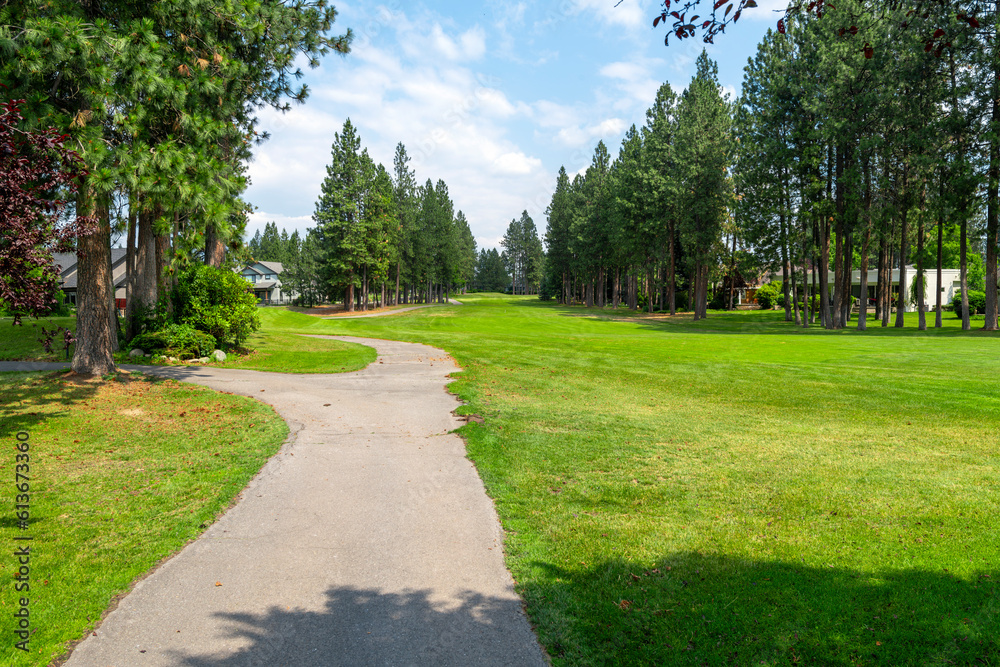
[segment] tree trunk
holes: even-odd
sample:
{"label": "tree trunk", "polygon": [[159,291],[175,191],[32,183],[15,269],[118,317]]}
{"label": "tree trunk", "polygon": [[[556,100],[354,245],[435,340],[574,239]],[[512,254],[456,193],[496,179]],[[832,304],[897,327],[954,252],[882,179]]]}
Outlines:
{"label": "tree trunk", "polygon": [[225,253],[225,246],[214,223],[206,225],[205,233],[205,240],[204,261],[206,265],[217,267],[221,267]]}
{"label": "tree trunk", "polygon": [[921,197],[921,206],[918,216],[917,245],[917,259],[915,292],[916,296],[918,315],[918,330],[923,331],[927,329],[925,308],[924,269],[923,257],[924,247],[924,234],[925,230],[924,217],[925,212],[924,207],[925,196]]}
{"label": "tree trunk", "polygon": [[861,332],[867,329],[868,287],[868,268],[872,223],[871,215],[872,195],[870,160],[865,158],[862,165],[863,170],[864,188],[863,198],[864,202],[864,229],[860,256],[859,277],[859,310],[857,328]]}
{"label": "tree trunk", "polygon": [[788,236],[786,226],[786,219],[784,210],[782,205],[782,209],[779,213],[781,254],[782,268],[782,283],[783,305],[785,313],[785,321],[792,321],[791,309],[791,305],[789,297],[789,265]]}
{"label": "tree trunk", "polygon": [[907,183],[908,175],[908,166],[904,155],[900,217],[899,268],[899,276],[897,297],[895,327],[900,329],[904,326],[906,298],[906,261],[908,254],[908,187]]}
{"label": "tree trunk", "polygon": [[[860,284],[859,295],[859,311],[857,325],[857,329],[863,331],[867,329],[868,288],[868,256],[870,247],[871,229],[870,215],[866,225],[863,236],[859,270],[860,270],[859,280]],[[870,206],[870,198],[867,198],[866,206]]]}
{"label": "tree trunk", "polygon": [[[121,334],[120,322],[118,316],[116,297],[116,290],[114,285],[113,272],[113,264],[110,249],[110,231],[109,234],[109,251],[107,255],[107,275],[109,299],[109,323],[112,333],[112,352],[115,353],[119,351],[119,338]],[[107,204],[102,204],[98,206],[98,211],[103,215],[108,215],[107,211],[108,209]]]}
{"label": "tree trunk", "polygon": [[961,307],[962,329],[966,331],[971,330],[968,295],[968,281],[967,250],[967,217],[963,215],[960,221],[960,271]]}
{"label": "tree trunk", "polygon": [[821,235],[820,244],[820,266],[819,270],[820,310],[822,323],[825,328],[830,329],[834,328],[833,326],[829,295],[829,236],[830,226],[828,221],[820,220],[820,231]]}
{"label": "tree trunk", "polygon": [[116,371],[113,356],[113,335],[108,311],[111,305],[113,294],[110,290],[109,262],[110,252],[110,223],[107,211],[97,207],[85,182],[77,199],[77,211],[79,215],[96,217],[96,224],[92,233],[79,237],[77,243],[78,255],[77,286],[77,339],[71,369],[78,374],[103,376]]}
{"label": "tree trunk", "polygon": [[987,190],[987,218],[986,241],[985,287],[985,309],[984,330],[995,331],[998,327],[998,250],[998,243],[1000,243],[1000,185],[1000,109],[1000,46],[1000,21],[996,21],[995,36],[991,49],[993,57],[993,68],[991,106],[991,126],[989,135],[989,160]]}
{"label": "tree trunk", "polygon": [[803,301],[802,316],[802,326],[806,329],[809,325],[809,318],[813,312],[812,299],[809,290],[808,279],[809,281],[808,268],[810,261],[810,255],[808,247],[808,216],[804,215],[800,212],[802,231],[802,275],[803,279],[802,284]]}
{"label": "tree trunk", "polygon": [[129,202],[129,212],[127,232],[126,255],[126,311],[125,315],[126,323],[126,338],[129,342],[139,333],[136,329],[135,315],[136,265],[137,202],[134,194],[130,193]]}
{"label": "tree trunk", "polygon": [[393,300],[393,304],[394,306],[399,304],[400,288],[400,272],[401,262],[397,260],[396,275],[396,279],[395,294]]}
{"label": "tree trunk", "polygon": [[158,299],[163,301],[168,316],[173,313],[169,284],[169,275],[168,271],[172,263],[171,258],[170,237],[165,234],[155,234],[155,243],[156,288]]}
{"label": "tree trunk", "polygon": [[942,318],[942,301],[943,244],[944,212],[944,178],[942,173],[940,180],[940,207],[938,213],[937,236],[936,279],[936,293],[935,306],[936,310],[935,323],[935,328],[941,329],[943,325]]}
{"label": "tree trunk", "polygon": [[668,252],[668,269],[667,282],[669,310],[671,315],[676,315],[676,271],[675,248],[675,241],[672,228],[669,233]]}
{"label": "tree trunk", "polygon": [[853,231],[849,231],[844,234],[844,264],[843,283],[841,295],[842,300],[840,307],[840,327],[842,328],[847,326],[850,320],[852,292],[853,256],[854,248],[854,236]]}
{"label": "tree trunk", "polygon": [[736,235],[734,231],[732,235],[731,264],[730,271],[730,285],[728,303],[728,310],[732,311],[734,307],[735,285],[736,263],[735,253],[736,249]]}

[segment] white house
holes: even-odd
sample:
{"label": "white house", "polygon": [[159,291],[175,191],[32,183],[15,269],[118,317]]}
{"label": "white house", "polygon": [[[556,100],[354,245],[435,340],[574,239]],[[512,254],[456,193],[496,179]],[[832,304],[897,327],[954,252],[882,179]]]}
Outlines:
{"label": "white house", "polygon": [[289,290],[284,290],[280,277],[283,271],[283,265],[278,262],[257,261],[249,264],[240,271],[240,275],[253,285],[254,295],[264,304],[281,303],[288,303],[298,295]]}
{"label": "white house", "polygon": [[[942,306],[948,305],[961,286],[959,269],[942,269],[941,285],[938,285],[936,268],[925,268],[926,287],[924,297],[926,311],[932,309],[936,303],[936,292],[940,290]],[[917,276],[916,267],[907,265],[906,270],[904,290],[906,297],[906,312],[917,312],[916,303],[910,300],[911,288]],[[868,270],[868,297],[869,301],[876,299],[877,269]],[[860,271],[854,270],[851,277],[852,293],[855,297],[860,299]],[[899,268],[891,270],[891,292],[894,297],[894,302],[899,289]],[[834,281],[834,272],[830,271],[829,278],[831,289]]]}

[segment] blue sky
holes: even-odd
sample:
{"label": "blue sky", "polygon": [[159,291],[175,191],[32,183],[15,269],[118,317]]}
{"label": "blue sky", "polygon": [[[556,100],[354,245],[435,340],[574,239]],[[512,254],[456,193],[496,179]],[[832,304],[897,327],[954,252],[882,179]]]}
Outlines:
{"label": "blue sky", "polygon": [[349,116],[373,158],[391,170],[396,142],[405,143],[419,182],[445,180],[457,210],[463,210],[480,247],[495,247],[511,219],[526,209],[543,233],[546,210],[560,165],[573,174],[587,167],[598,140],[603,140],[614,157],[629,125],[642,125],[659,85],[668,81],[677,93],[686,87],[694,72],[694,61],[704,47],[719,65],[720,85],[733,96],[740,91],[743,68],[764,33],[776,23],[775,9],[786,4],[783,0],[762,0],[711,46],[696,38],[663,46],[664,29],[650,26],[659,4],[649,0],[578,0],[538,3],[497,0],[479,3],[445,2],[415,3],[392,0],[386,4],[338,2],[337,33],[349,27],[356,33],[351,55],[326,57],[318,69],[306,69],[303,81],[312,89],[308,101],[284,114],[263,111],[261,124],[273,137],[257,149],[249,170],[252,183],[245,196],[257,209],[250,218],[249,235],[272,220],[281,228],[303,232],[314,224],[311,219],[335,135]]}

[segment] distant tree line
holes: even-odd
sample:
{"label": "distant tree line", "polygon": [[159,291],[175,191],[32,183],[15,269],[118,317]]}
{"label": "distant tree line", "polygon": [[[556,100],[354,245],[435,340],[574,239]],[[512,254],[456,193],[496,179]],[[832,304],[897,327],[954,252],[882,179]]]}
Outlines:
{"label": "distant tree line", "polygon": [[496,248],[481,249],[478,256],[474,273],[474,277],[471,288],[481,292],[504,292],[511,288],[512,283],[511,276],[508,272],[508,267],[501,254]]}
{"label": "distant tree line", "polygon": [[[675,311],[681,305],[689,305],[696,318],[705,317],[707,306],[732,307],[736,285],[776,273],[787,320],[806,326],[817,322],[832,330],[848,325],[857,289],[868,304],[868,270],[873,271],[876,315],[882,326],[903,326],[906,306],[916,303],[918,328],[928,327],[925,302],[936,312],[935,326],[941,326],[943,294],[925,295],[928,272],[959,268],[962,328],[971,328],[968,300],[982,286],[986,330],[998,329],[998,248],[1000,240],[1000,58],[996,37],[1000,24],[996,11],[954,15],[954,2],[919,14],[852,0],[843,0],[833,13],[802,12],[783,21],[781,32],[769,32],[746,67],[741,99],[730,105],[719,92],[715,65],[702,53],[694,79],[679,97],[662,85],[641,129],[631,127],[614,162],[601,142],[587,171],[572,178],[562,169],[547,213],[545,290],[563,301]],[[861,307],[856,326],[867,328],[867,308]],[[852,285],[852,271],[862,277]]]}
{"label": "distant tree line", "polygon": [[588,170],[570,180],[565,168],[561,168],[547,213],[545,279],[546,291],[565,303],[581,302],[587,305],[659,309],[677,312],[679,289],[687,288],[696,320],[706,316],[710,284],[722,250],[721,237],[728,224],[733,195],[730,173],[733,144],[731,133],[731,106],[723,97],[717,79],[717,66],[703,52],[697,61],[697,74],[679,99],[667,84],[662,85],[640,131],[633,125],[627,133],[618,156],[612,163],[604,142],[599,142]]}
{"label": "distant tree line", "polygon": [[[946,268],[960,268],[961,304],[958,313],[965,329],[970,329],[969,295],[973,286],[971,276],[984,255],[985,329],[997,329],[997,254],[1000,208],[1000,62],[997,8],[976,12],[979,3],[927,2],[915,13],[909,3],[872,3],[844,0],[819,17],[810,11],[787,17],[779,32],[768,32],[745,69],[743,95],[735,117],[736,154],[735,185],[739,203],[734,210],[741,240],[758,263],[781,268],[786,317],[806,326],[817,318],[828,328],[845,327],[851,315],[852,269],[861,271],[860,294],[868,298],[867,270],[875,270],[876,318],[887,327],[895,307],[895,326],[902,327],[906,303],[916,302],[919,328],[926,329],[925,296],[926,272]],[[899,284],[908,283],[907,265],[915,267],[914,295],[893,287],[892,271],[899,271]],[[929,299],[941,327],[941,290]],[[859,309],[857,328],[867,328],[866,308]],[[805,294],[831,295],[817,301],[818,314]]]}
{"label": "distant tree line", "polygon": [[344,302],[347,310],[402,303],[445,302],[454,290],[463,290],[472,279],[476,261],[476,244],[463,211],[456,212],[444,180],[417,185],[404,144],[397,144],[392,173],[369,156],[349,118],[340,132],[335,134],[330,161],[313,217],[316,226],[308,231],[300,256],[289,261],[293,284],[306,296]]}

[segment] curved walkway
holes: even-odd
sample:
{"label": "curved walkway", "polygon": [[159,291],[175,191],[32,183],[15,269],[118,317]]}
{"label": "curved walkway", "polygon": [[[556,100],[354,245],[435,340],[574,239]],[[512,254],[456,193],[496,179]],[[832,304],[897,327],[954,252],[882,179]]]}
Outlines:
{"label": "curved walkway", "polygon": [[[426,308],[437,306],[443,304],[422,304],[419,305],[391,310],[387,310],[375,313],[370,313],[358,315],[345,315],[319,316],[323,319],[337,320],[344,319],[350,319],[376,317],[390,315]],[[449,305],[463,305],[462,303],[454,299],[449,299]]]}
{"label": "curved walkway", "polygon": [[[242,493],[238,503],[196,540],[134,587],[96,631],[77,646],[67,663],[69,667],[312,665],[547,665],[503,562],[501,529],[493,507],[459,437],[448,432],[462,424],[452,413],[459,403],[444,390],[448,374],[459,369],[443,351],[423,345],[349,337],[330,337],[375,347],[379,356],[373,364],[359,372],[327,375],[291,375],[208,367],[126,367],[267,401],[291,426],[291,437]],[[43,370],[66,365],[1,363],[0,370]]]}

